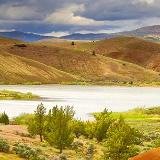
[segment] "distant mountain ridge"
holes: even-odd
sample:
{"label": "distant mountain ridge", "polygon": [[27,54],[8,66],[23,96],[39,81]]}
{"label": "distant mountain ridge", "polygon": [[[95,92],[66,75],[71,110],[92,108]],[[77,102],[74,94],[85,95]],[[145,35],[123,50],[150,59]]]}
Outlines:
{"label": "distant mountain ridge", "polygon": [[36,41],[44,39],[54,38],[56,37],[49,36],[45,36],[37,34],[32,33],[28,33],[19,31],[10,31],[8,32],[0,32],[0,36],[8,38],[10,38],[23,41],[30,42]]}
{"label": "distant mountain ridge", "polygon": [[84,34],[76,33],[69,35],[61,37],[62,39],[79,40],[99,40],[113,38],[119,36],[132,36],[143,37],[147,39],[154,40],[160,40],[160,25],[156,25],[152,26],[148,26],[136,29],[131,31],[127,31],[114,33],[109,34],[105,33],[101,33],[97,34],[92,33]]}
{"label": "distant mountain ridge", "polygon": [[63,39],[79,40],[97,40],[98,39],[99,40],[109,38],[113,38],[113,35],[111,34],[102,33],[98,34],[93,33],[85,34],[84,34],[77,33],[73,34],[61,37]]}
{"label": "distant mountain ridge", "polygon": [[137,36],[135,35],[139,36],[154,35],[160,35],[160,25],[156,25],[152,26],[148,26],[136,29],[136,30],[121,32],[117,34],[128,35],[132,35]]}
{"label": "distant mountain ridge", "polygon": [[28,42],[39,41],[39,40],[55,38],[61,39],[74,40],[97,40],[108,39],[113,38],[119,36],[131,36],[142,37],[149,40],[156,41],[160,41],[160,25],[154,25],[152,26],[148,26],[136,29],[131,31],[127,31],[115,33],[108,34],[106,33],[86,33],[88,34],[75,33],[68,35],[60,37],[49,36],[41,35],[33,33],[27,33],[18,31],[4,32],[0,32],[0,36],[4,37],[11,38],[18,40],[20,40]]}

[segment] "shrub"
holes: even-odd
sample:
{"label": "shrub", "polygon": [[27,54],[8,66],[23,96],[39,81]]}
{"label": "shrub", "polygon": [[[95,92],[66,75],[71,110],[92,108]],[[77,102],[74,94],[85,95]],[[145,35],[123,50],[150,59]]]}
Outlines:
{"label": "shrub", "polygon": [[78,139],[81,135],[85,135],[85,123],[83,121],[79,120],[74,120],[72,123],[72,128],[73,132]]}
{"label": "shrub", "polygon": [[19,155],[21,158],[25,158],[29,160],[41,160],[39,156],[37,155],[39,155],[41,151],[40,150],[36,148],[32,148],[29,146],[25,144],[21,143],[16,143],[15,145],[14,143],[13,151],[15,151],[17,155]]}
{"label": "shrub", "polygon": [[90,144],[87,149],[86,158],[88,160],[94,159],[93,158],[95,150],[95,146],[92,144]]}
{"label": "shrub", "polygon": [[160,138],[157,139],[152,142],[152,145],[157,148],[160,147]]}
{"label": "shrub", "polygon": [[24,113],[18,116],[13,119],[13,124],[20,125],[27,125],[34,116],[33,114],[26,114]]}
{"label": "shrub", "polygon": [[59,158],[61,159],[59,160],[67,160],[67,158],[65,154],[60,154]]}
{"label": "shrub", "polygon": [[144,136],[144,140],[149,142],[152,141],[159,139],[160,139],[160,133],[156,132],[152,132],[148,133],[148,134]]}
{"label": "shrub", "polygon": [[10,147],[7,141],[3,139],[0,138],[0,152],[3,152],[8,153],[9,151]]}
{"label": "shrub", "polygon": [[28,46],[25,44],[16,44],[13,46],[23,48]]}
{"label": "shrub", "polygon": [[104,109],[104,111],[100,113],[94,115],[94,117],[96,121],[94,134],[96,139],[99,141],[97,142],[102,142],[105,138],[106,140],[106,134],[109,128],[113,121],[112,117],[111,116],[111,112],[107,112],[109,111],[106,109]]}
{"label": "shrub", "polygon": [[121,117],[111,125],[107,133],[107,138],[105,143],[104,158],[106,160],[110,159],[113,160],[128,160],[129,157],[132,157],[138,154],[139,151],[136,145],[139,145],[141,141],[141,133],[128,125],[127,125],[122,117]]}
{"label": "shrub", "polygon": [[93,57],[94,56],[96,56],[96,53],[94,49],[92,52]]}
{"label": "shrub", "polygon": [[39,156],[31,158],[31,160],[48,160],[46,157],[42,156]]}
{"label": "shrub", "polygon": [[79,141],[74,141],[72,144],[72,149],[76,150],[83,147],[83,143]]}
{"label": "shrub", "polygon": [[85,124],[85,137],[91,139],[93,139],[95,135],[95,122],[87,121]]}
{"label": "shrub", "polygon": [[75,44],[74,40],[73,42],[72,40],[71,45],[74,46]]}
{"label": "shrub", "polygon": [[159,115],[160,113],[160,107],[155,107],[151,108],[147,108],[145,112],[146,114],[153,115],[151,114],[155,115]]}
{"label": "shrub", "polygon": [[9,119],[8,115],[4,112],[5,113],[1,114],[0,119],[0,123],[2,123],[6,125],[10,124],[9,123]]}

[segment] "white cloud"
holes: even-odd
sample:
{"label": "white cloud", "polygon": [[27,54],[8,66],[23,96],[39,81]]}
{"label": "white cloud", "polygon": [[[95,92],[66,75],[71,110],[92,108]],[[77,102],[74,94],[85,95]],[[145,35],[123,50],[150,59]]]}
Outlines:
{"label": "white cloud", "polygon": [[15,29],[0,29],[0,32],[10,32],[17,31]]}
{"label": "white cloud", "polygon": [[52,33],[47,33],[42,35],[48,36],[52,36],[59,37],[69,35],[69,32],[50,32]]}
{"label": "white cloud", "polygon": [[154,3],[156,1],[154,0],[134,0],[134,3],[145,3],[149,4],[149,5]]}
{"label": "white cloud", "polygon": [[[95,31],[92,27],[92,30],[89,29],[85,30],[80,30],[75,32],[78,33],[84,34],[93,33],[109,33],[107,34],[121,32],[125,31],[129,31],[134,30],[141,27],[155,25],[160,25],[160,18],[143,18],[145,19],[137,20],[139,19],[131,20],[126,20],[110,21],[105,21],[106,23],[106,29],[105,27],[101,29],[96,29]],[[107,25],[109,26],[112,26],[112,28],[108,28],[107,30]]]}
{"label": "white cloud", "polygon": [[57,10],[48,16],[47,15],[46,21],[51,23],[54,24],[76,25],[83,26],[92,25],[96,26],[100,25],[104,25],[106,23],[103,21],[98,21],[88,18],[83,17],[81,16],[77,16],[76,14],[77,12],[81,12],[85,11],[85,8],[83,4],[79,5],[74,4],[72,5],[71,5],[67,7],[62,8]]}

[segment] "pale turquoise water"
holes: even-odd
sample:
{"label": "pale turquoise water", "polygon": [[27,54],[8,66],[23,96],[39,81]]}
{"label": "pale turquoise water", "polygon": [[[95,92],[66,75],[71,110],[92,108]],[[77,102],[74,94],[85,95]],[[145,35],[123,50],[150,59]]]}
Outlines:
{"label": "pale turquoise water", "polygon": [[148,87],[116,87],[94,86],[82,86],[60,85],[38,85],[34,86],[18,85],[1,85],[0,90],[4,89],[25,92],[31,92],[41,96],[43,100],[33,101],[26,101],[4,100],[0,100],[0,112],[5,111],[12,117],[19,115],[21,113],[33,113],[36,107],[39,103],[43,102],[45,106],[49,109],[55,105],[67,105],[74,106],[76,113],[77,118],[85,119],[89,119],[88,113],[102,111],[105,107],[113,111],[126,111],[135,107],[140,106],[144,106],[146,107],[160,105],[160,88]]}

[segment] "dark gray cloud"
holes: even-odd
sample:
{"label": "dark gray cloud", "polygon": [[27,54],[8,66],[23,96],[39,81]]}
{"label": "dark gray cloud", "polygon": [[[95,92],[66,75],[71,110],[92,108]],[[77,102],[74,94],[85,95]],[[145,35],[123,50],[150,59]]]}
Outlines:
{"label": "dark gray cloud", "polygon": [[121,1],[113,0],[92,0],[92,5],[89,3],[85,4],[87,9],[83,14],[90,18],[93,18],[97,20],[117,20],[136,19],[148,17],[159,17],[160,15],[160,11],[159,13],[160,7],[160,0],[119,0]]}
{"label": "dark gray cloud", "polygon": [[77,31],[85,32],[89,31],[96,32],[107,32],[115,31],[128,30],[143,26],[145,25],[160,24],[160,0],[98,0],[0,0],[0,29],[15,29],[23,31],[42,33],[57,32],[79,32]]}

